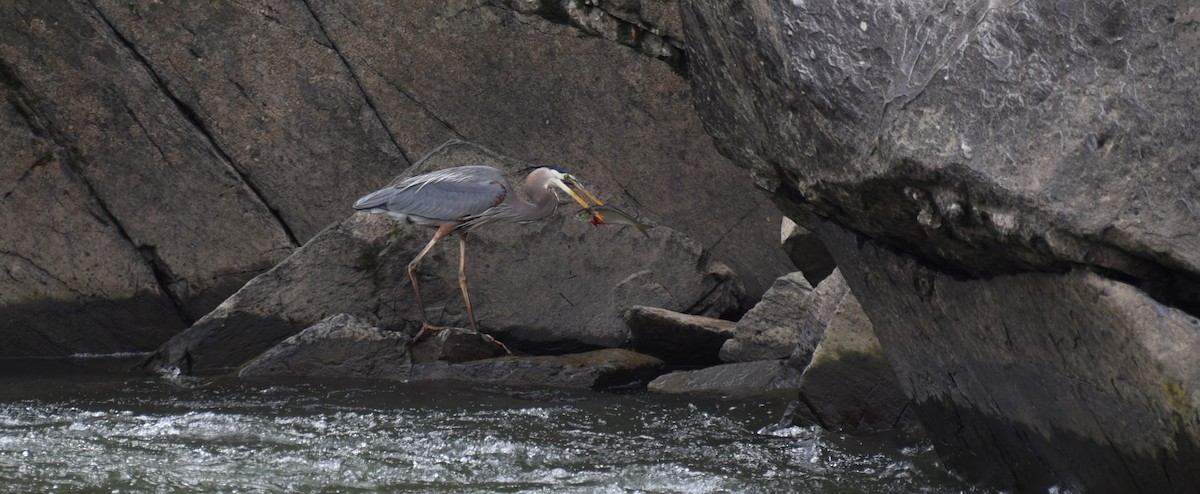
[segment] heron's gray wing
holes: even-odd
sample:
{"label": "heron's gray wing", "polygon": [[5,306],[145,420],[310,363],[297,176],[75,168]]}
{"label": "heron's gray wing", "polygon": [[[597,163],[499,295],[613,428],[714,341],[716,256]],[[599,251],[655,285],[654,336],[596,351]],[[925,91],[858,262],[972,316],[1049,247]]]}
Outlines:
{"label": "heron's gray wing", "polygon": [[394,186],[384,188],[360,198],[355,204],[356,209],[380,210],[395,214],[413,216],[432,220],[451,221],[478,214],[500,203],[508,192],[507,183],[500,172],[490,167],[470,166],[445,169],[408,179]]}

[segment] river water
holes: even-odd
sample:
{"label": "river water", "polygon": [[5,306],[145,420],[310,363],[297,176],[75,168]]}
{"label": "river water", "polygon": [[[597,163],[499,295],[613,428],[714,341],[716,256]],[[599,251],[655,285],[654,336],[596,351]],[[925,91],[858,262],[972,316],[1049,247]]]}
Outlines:
{"label": "river water", "polygon": [[134,375],[108,371],[113,365],[78,360],[0,361],[0,492],[455,492],[854,493],[975,492],[939,468],[931,447],[887,438],[851,438],[810,428],[772,428],[787,404],[785,398],[757,400],[659,396],[642,391],[596,392],[457,384],[413,384],[363,381],[292,382]]}

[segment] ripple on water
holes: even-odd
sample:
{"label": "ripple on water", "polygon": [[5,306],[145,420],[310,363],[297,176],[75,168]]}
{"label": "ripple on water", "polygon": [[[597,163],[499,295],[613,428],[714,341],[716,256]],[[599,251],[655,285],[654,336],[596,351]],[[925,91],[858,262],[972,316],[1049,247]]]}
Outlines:
{"label": "ripple on water", "polygon": [[224,492],[233,490],[275,492],[354,491],[574,492],[952,492],[964,487],[934,467],[933,453],[925,446],[903,449],[886,440],[854,440],[807,428],[763,429],[783,410],[785,403],[661,397],[645,394],[578,393],[554,390],[502,390],[465,386],[415,386],[354,382],[315,384],[121,378],[94,392],[32,393],[28,399],[11,390],[0,407],[0,491],[86,490]]}

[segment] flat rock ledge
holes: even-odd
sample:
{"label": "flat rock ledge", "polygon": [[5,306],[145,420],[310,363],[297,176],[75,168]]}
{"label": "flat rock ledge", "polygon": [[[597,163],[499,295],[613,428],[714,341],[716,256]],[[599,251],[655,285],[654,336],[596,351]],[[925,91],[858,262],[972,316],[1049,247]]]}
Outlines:
{"label": "flat rock ledge", "polygon": [[644,383],[661,374],[665,368],[665,363],[659,358],[623,349],[606,349],[589,352],[557,356],[501,357],[458,364],[439,362],[413,366],[409,381],[449,380],[515,386],[534,385],[586,389],[603,389]]}
{"label": "flat rock ledge", "polygon": [[697,394],[720,395],[731,397],[743,397],[761,395],[782,394],[795,395],[800,387],[801,373],[780,359],[718,365],[697,370],[677,371],[661,376],[650,382],[648,389],[653,392],[667,394]]}
{"label": "flat rock ledge", "polygon": [[625,313],[624,318],[630,330],[634,349],[638,351],[659,357],[672,364],[697,365],[714,364],[719,362],[718,354],[725,342],[732,337],[736,323],[732,321],[681,313],[661,308],[640,306],[634,306]]}

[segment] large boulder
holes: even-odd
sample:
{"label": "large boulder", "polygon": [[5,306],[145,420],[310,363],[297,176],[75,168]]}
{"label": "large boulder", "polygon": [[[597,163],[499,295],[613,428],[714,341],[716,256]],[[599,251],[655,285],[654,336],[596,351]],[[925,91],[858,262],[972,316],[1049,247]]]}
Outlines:
{"label": "large boulder", "polygon": [[145,350],[199,319],[253,277],[269,269],[330,224],[344,219],[349,203],[410,166],[425,151],[449,139],[467,137],[511,156],[567,166],[602,190],[613,191],[653,221],[688,233],[744,275],[753,298],[788,267],[786,258],[771,243],[780,214],[717,151],[696,117],[687,86],[677,10],[671,2],[505,2],[424,0],[385,5],[319,0],[304,2],[172,2],[136,1],[52,2],[17,0],[0,4],[0,147],[9,158],[0,163],[0,224],[6,232],[0,246],[0,294],[0,355],[48,355]]}
{"label": "large boulder", "polygon": [[694,96],[706,126],[724,153],[749,170],[784,210],[802,224],[826,221],[818,231],[874,325],[878,338],[943,458],[968,476],[1024,491],[1059,488],[1105,492],[1196,492],[1200,487],[1193,468],[1200,439],[1196,432],[1195,314],[1200,314],[1200,216],[1196,208],[1200,144],[1192,130],[1200,126],[1200,64],[1186,55],[1200,46],[1192,5],[1185,2],[951,2],[862,0],[849,2],[685,2],[682,8]]}
{"label": "large boulder", "polygon": [[913,400],[915,412],[948,465],[970,473],[973,478],[1028,491],[1055,485],[1082,492],[1194,492],[1200,485],[1200,475],[1194,467],[1200,460],[1200,319],[1163,304],[1130,285],[1082,269],[1063,273],[1025,273],[974,280],[944,273],[830,225],[822,229],[857,297],[875,302],[863,306],[905,392]]}
{"label": "large boulder", "polygon": [[[742,291],[731,269],[716,261],[694,240],[662,224],[650,231],[649,239],[635,231],[610,231],[573,218],[573,206],[565,205],[551,217],[527,225],[503,223],[483,228],[470,235],[466,265],[475,313],[481,329],[517,350],[536,353],[558,353],[624,345],[630,336],[622,315],[633,305],[644,304],[711,317],[737,309]],[[433,229],[399,223],[383,215],[357,213],[321,233],[272,270],[256,278],[198,322],[165,344],[150,362],[155,367],[177,367],[189,372],[221,371],[235,366],[329,315],[346,311],[382,328],[415,333],[421,324],[405,266],[430,241]],[[448,238],[427,256],[416,271],[431,324],[466,327],[470,326],[458,284],[458,247],[456,238]],[[453,141],[432,152],[408,173],[413,174],[468,163],[488,164],[508,171],[514,184],[523,178],[524,165],[467,142]],[[604,198],[607,191],[595,189]]]}

